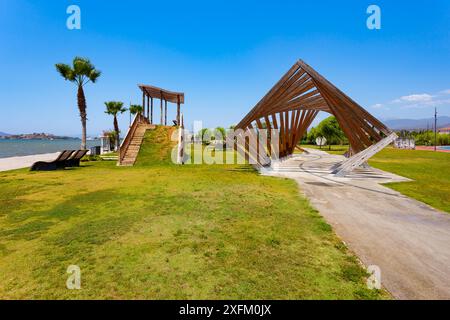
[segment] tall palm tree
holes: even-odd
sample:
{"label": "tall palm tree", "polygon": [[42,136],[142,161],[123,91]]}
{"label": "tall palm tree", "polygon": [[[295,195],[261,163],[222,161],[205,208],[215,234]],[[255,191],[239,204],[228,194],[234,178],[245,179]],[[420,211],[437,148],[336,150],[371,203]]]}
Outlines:
{"label": "tall palm tree", "polygon": [[120,141],[120,139],[119,132],[120,134],[117,118],[118,113],[123,113],[128,110],[127,109],[123,107],[123,102],[113,101],[108,101],[110,102],[105,102],[106,109],[105,113],[112,115],[114,118],[114,129],[116,133],[116,146],[117,150],[119,149]]}
{"label": "tall palm tree", "polygon": [[86,124],[87,118],[86,105],[86,101],[83,88],[86,83],[90,82],[95,83],[100,76],[101,75],[101,71],[95,69],[95,68],[88,59],[79,57],[75,57],[71,66],[67,64],[60,63],[55,65],[57,70],[65,80],[68,80],[76,84],[78,88],[77,97],[78,106],[80,114],[82,126],[82,136],[81,149],[86,149]]}
{"label": "tall palm tree", "polygon": [[130,115],[130,124],[131,126],[131,121],[132,115],[137,115],[135,114],[142,113],[143,111],[143,107],[140,105],[130,105],[129,109]]}

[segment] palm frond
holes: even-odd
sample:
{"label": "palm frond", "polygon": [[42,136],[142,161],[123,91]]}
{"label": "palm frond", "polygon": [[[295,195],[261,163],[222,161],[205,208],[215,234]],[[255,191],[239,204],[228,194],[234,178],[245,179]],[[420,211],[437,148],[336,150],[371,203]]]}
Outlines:
{"label": "palm frond", "polygon": [[82,86],[91,80],[94,84],[101,75],[101,71],[95,69],[95,66],[91,63],[89,59],[77,56],[73,60],[73,65],[72,67],[66,64],[57,64],[56,67],[59,73],[67,80],[73,81],[77,83]]}
{"label": "palm frond", "polygon": [[134,115],[135,114],[139,113],[143,111],[143,107],[140,105],[130,105],[129,109],[130,113]]}
{"label": "palm frond", "polygon": [[106,109],[105,113],[112,115],[117,115],[118,113],[122,113],[126,111],[128,109],[124,108],[123,107],[123,102],[117,101],[108,101],[110,102],[105,102]]}
{"label": "palm frond", "polygon": [[101,72],[100,70],[92,69],[89,75],[88,76],[88,77],[92,83],[95,83],[97,79],[101,76]]}
{"label": "palm frond", "polygon": [[73,62],[73,66],[75,73],[79,75],[88,76],[93,68],[93,67],[89,60],[82,58],[75,58]]}
{"label": "palm frond", "polygon": [[75,81],[75,75],[74,71],[69,65],[61,63],[57,64],[55,66],[57,70],[64,79],[71,81]]}

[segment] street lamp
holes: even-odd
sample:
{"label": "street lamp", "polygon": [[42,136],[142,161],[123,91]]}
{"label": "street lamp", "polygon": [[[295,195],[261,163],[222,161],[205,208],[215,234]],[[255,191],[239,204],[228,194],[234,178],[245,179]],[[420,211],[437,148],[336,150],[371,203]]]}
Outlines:
{"label": "street lamp", "polygon": [[434,150],[436,153],[437,149],[437,108],[435,108],[435,120],[434,133],[435,137]]}

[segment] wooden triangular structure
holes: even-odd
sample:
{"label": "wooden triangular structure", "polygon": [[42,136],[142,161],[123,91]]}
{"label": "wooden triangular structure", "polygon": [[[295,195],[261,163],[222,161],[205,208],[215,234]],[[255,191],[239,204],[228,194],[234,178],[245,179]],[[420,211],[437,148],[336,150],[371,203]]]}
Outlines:
{"label": "wooden triangular structure", "polygon": [[[302,60],[299,60],[243,119],[236,127],[236,129],[250,130],[261,129],[275,130],[279,131],[279,154],[281,158],[292,154],[299,141],[304,135],[314,119],[320,111],[327,112],[335,116],[338,122],[348,139],[351,146],[352,154],[356,154],[379,142],[392,133],[387,127]],[[269,140],[266,150],[269,157],[272,146]]]}

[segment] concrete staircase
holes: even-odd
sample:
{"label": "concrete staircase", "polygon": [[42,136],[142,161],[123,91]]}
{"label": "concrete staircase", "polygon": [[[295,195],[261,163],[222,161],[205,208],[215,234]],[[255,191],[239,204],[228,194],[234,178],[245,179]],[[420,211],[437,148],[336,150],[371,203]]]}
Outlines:
{"label": "concrete staircase", "polygon": [[143,123],[139,123],[135,131],[127,148],[126,148],[124,157],[120,164],[120,165],[125,166],[133,166],[135,162],[137,157],[146,132],[148,130],[152,130],[156,128],[156,126],[151,124]]}

